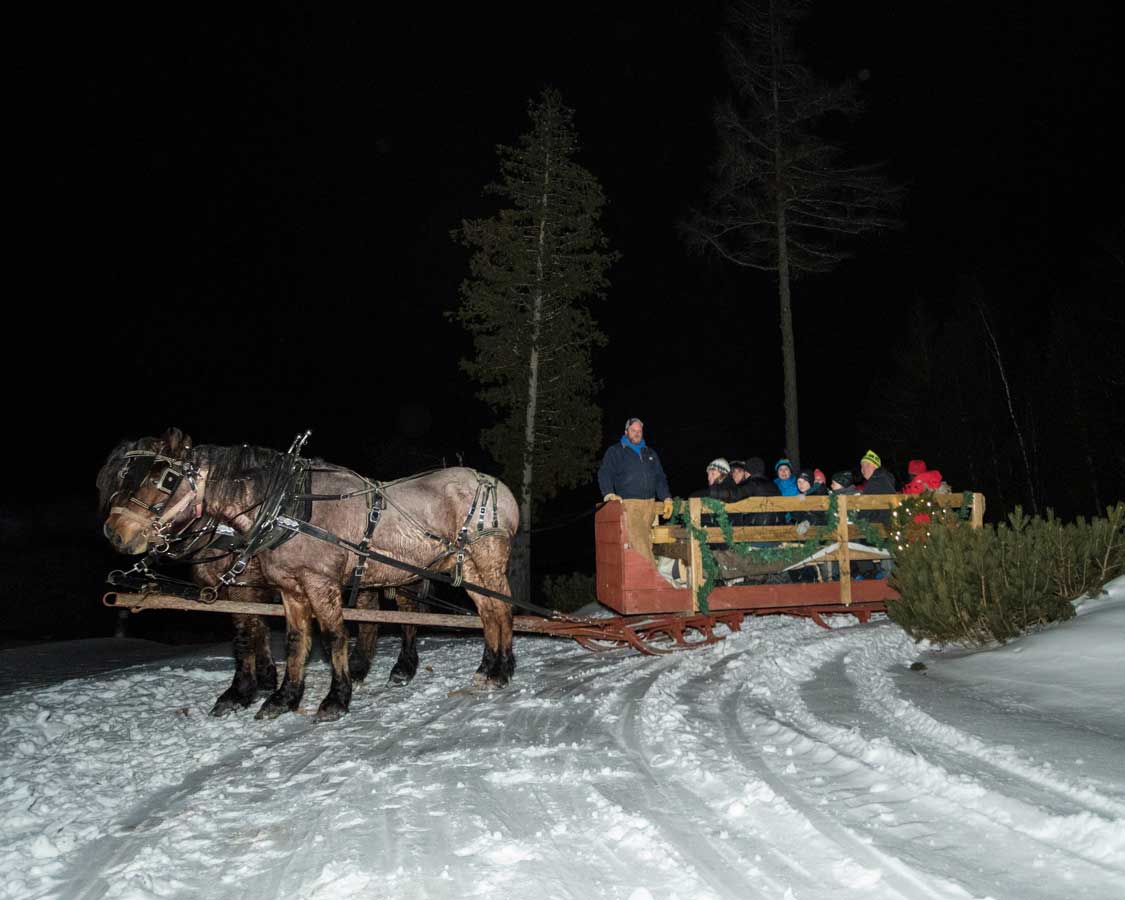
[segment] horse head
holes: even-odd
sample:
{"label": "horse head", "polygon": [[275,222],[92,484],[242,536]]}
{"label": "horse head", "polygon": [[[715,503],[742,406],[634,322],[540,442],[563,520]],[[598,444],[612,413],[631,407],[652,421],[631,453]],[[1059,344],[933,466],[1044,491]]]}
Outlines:
{"label": "horse head", "polygon": [[202,513],[203,479],[192,458],[192,439],[177,428],[170,428],[161,437],[121,443],[110,455],[97,478],[102,513],[107,515],[102,530],[114,548],[123,554],[134,555],[147,552],[151,547],[159,551],[167,550],[169,537],[176,536]]}

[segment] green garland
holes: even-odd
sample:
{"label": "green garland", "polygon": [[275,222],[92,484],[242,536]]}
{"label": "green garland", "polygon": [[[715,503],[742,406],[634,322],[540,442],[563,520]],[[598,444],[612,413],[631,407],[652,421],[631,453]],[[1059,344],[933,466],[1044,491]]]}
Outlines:
{"label": "green garland", "polygon": [[[707,513],[716,518],[726,546],[741,556],[754,555],[755,562],[790,565],[815,554],[823,543],[830,543],[837,539],[838,519],[838,495],[830,495],[825,525],[810,529],[810,535],[801,545],[773,548],[754,547],[750,542],[735,542],[731,523],[724,503],[714,498],[700,498]],[[709,546],[705,530],[692,522],[688,504],[680,499],[675,499],[672,521],[678,521],[696,540],[700,547],[701,558],[706,578],[697,591],[698,606],[702,612],[709,613],[708,598],[721,571],[720,566]],[[888,542],[871,521],[860,519],[848,523],[857,527],[867,544],[885,550]]]}

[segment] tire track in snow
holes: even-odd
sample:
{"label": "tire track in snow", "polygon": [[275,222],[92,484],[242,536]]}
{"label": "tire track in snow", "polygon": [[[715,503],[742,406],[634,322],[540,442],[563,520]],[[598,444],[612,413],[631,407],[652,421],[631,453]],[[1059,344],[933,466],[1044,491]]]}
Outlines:
{"label": "tire track in snow", "polygon": [[[849,652],[845,660],[848,676],[857,689],[860,704],[870,717],[881,719],[898,730],[906,730],[932,745],[936,743],[959,755],[971,757],[982,765],[1026,782],[1031,796],[1050,796],[1069,805],[1076,811],[1084,811],[1117,819],[1125,818],[1125,803],[1068,782],[1062,774],[1024,760],[1016,751],[997,747],[965,731],[937,720],[901,695],[887,669],[865,646],[862,652]],[[896,655],[895,663],[901,661],[902,653]]]}
{"label": "tire track in snow", "polygon": [[[611,791],[610,800],[627,809],[632,807],[653,818],[662,831],[676,844],[692,848],[691,853],[700,857],[698,867],[705,879],[724,897],[757,896],[775,898],[784,896],[793,888],[787,877],[797,881],[801,891],[811,891],[816,886],[806,867],[793,855],[772,844],[764,848],[781,871],[766,872],[756,863],[723,846],[723,841],[701,841],[699,835],[716,830],[713,823],[701,817],[699,809],[710,809],[710,804],[699,795],[678,785],[672,776],[661,773],[666,766],[648,746],[644,727],[638,720],[641,706],[645,704],[668,704],[672,698],[664,692],[654,698],[654,687],[670,668],[666,667],[628,683],[620,689],[624,702],[617,705],[625,709],[617,731],[618,744],[634,761],[643,782],[640,789],[648,792],[644,802],[639,804],[629,790]],[[749,868],[751,876],[765,883],[756,884],[736,874]],[[668,663],[686,661],[685,657],[673,658]]]}
{"label": "tire track in snow", "polygon": [[[948,854],[954,846],[965,861],[964,872],[988,871],[996,852],[988,850],[982,835],[989,834],[1006,845],[1001,857],[1009,864],[1020,860],[1031,869],[1044,866],[1043,854],[1055,857],[1050,864],[1064,871],[1069,865],[1081,869],[1081,878],[1094,884],[1111,882],[1115,876],[1083,846],[1054,842],[1049,834],[1071,823],[1009,798],[992,785],[961,775],[953,776],[915,750],[898,747],[893,721],[879,719],[874,727],[865,719],[866,736],[857,728],[847,728],[816,718],[801,698],[801,685],[813,679],[822,665],[842,653],[874,647],[887,666],[901,662],[894,649],[901,643],[894,634],[888,645],[880,635],[884,628],[877,626],[822,635],[821,639],[800,643],[766,659],[758,674],[758,719],[775,721],[780,730],[776,738],[792,746],[802,739],[825,746],[853,766],[860,784],[850,788],[838,779],[808,793],[816,798],[828,797],[832,791],[852,803],[878,790],[881,797],[888,792],[888,780],[934,812],[926,817],[934,828],[949,822],[959,827],[944,830],[945,839],[955,842],[942,851]],[[1043,897],[1057,896],[1073,889],[1069,883],[1066,888],[1044,889]],[[755,714],[749,703],[736,706],[739,716]],[[1044,823],[1042,828],[1025,826],[1028,819]],[[852,698],[850,709],[860,710],[859,698]],[[763,696],[773,709],[772,713],[762,706]],[[1118,836],[1112,832],[1107,836],[1111,846]],[[871,807],[873,814],[885,814],[876,806]]]}

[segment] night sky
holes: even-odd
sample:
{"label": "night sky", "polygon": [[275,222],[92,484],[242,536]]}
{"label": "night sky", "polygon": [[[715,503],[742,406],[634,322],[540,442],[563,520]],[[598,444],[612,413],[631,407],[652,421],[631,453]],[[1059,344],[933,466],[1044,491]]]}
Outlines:
{"label": "night sky", "polygon": [[[449,237],[461,219],[492,212],[481,189],[497,175],[495,144],[512,144],[527,127],[527,102],[550,84],[575,111],[584,164],[600,181],[609,200],[605,225],[620,259],[597,315],[610,343],[597,359],[606,444],[617,439],[626,416],[640,415],[679,495],[698,487],[710,457],[781,454],[784,428],[776,297],[769,278],[687,255],[674,226],[699,202],[715,146],[712,103],[728,91],[717,51],[723,4],[705,1],[660,11],[650,3],[566,4],[516,13],[412,4],[392,13],[373,4],[233,6],[215,14],[179,5],[124,16],[101,8],[29,26],[16,82],[15,255],[20,278],[9,285],[9,318],[25,309],[24,323],[8,330],[6,471],[22,473],[3,495],[6,539],[45,527],[71,532],[68,545],[101,541],[92,518],[94,473],[116,441],[178,425],[203,443],[286,446],[297,431],[313,429],[309,452],[383,479],[457,458],[488,467],[476,438],[489,417],[458,365],[470,342],[442,313],[455,306],[469,255]],[[847,413],[869,402],[865,387],[876,349],[861,353],[865,334],[895,335],[908,303],[921,295],[938,301],[967,276],[986,288],[1010,334],[1036,326],[1030,311],[1054,297],[1091,241],[1121,220],[1120,146],[1112,138],[1124,107],[1120,75],[1121,38],[1108,1],[1045,9],[1007,0],[999,3],[821,3],[800,40],[808,62],[828,79],[859,76],[870,109],[855,129],[854,150],[910,186],[902,231],[858,243],[853,262],[794,286],[805,461],[829,470],[852,465],[871,442]],[[548,568],[588,568],[589,520],[536,553]],[[597,496],[593,485],[543,510],[545,524],[588,508]]]}

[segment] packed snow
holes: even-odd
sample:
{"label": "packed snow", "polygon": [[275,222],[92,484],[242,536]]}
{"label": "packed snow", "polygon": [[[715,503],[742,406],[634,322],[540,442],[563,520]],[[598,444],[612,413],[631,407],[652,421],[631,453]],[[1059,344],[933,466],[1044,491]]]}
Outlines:
{"label": "packed snow", "polygon": [[317,725],[309,714],[327,689],[330,672],[322,661],[311,663],[304,714],[257,722],[253,708],[220,720],[206,713],[233,673],[223,647],[185,653],[154,645],[145,662],[140,642],[74,642],[1,651],[0,897],[7,898],[620,898],[631,900],[674,898],[1120,898],[1125,896],[1125,690],[1119,669],[1125,643],[1125,579],[1104,597],[1080,603],[1078,618],[1000,647],[973,653],[918,645],[886,618],[863,625],[839,616],[830,631],[796,618],[747,618],[743,630],[706,649],[646,658],[619,650],[595,655],[559,639],[517,636],[518,671],[510,689],[485,696],[462,693],[480,657],[480,634],[439,634],[421,639],[422,669],[407,688],[382,686],[398,650],[393,635],[381,639],[375,667],[343,721]]}

